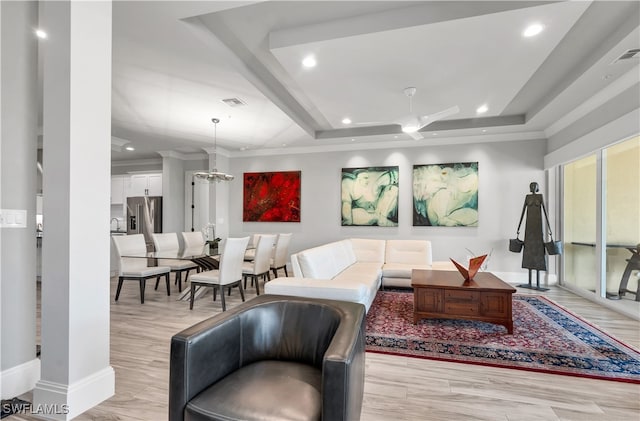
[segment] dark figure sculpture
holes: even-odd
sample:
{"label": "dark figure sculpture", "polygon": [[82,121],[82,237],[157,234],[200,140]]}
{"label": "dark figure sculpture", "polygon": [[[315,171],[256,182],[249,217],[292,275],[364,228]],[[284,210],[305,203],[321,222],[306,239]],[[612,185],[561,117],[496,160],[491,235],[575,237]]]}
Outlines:
{"label": "dark figure sculpture", "polygon": [[[533,182],[529,184],[531,193],[526,196],[520,220],[519,229],[526,211],[525,233],[523,249],[522,268],[527,268],[529,272],[528,284],[519,285],[517,286],[544,291],[549,289],[540,287],[539,270],[547,271],[547,260],[545,254],[545,249],[543,235],[542,215],[543,210],[546,218],[546,211],[543,200],[543,195],[538,193],[538,183]],[[536,287],[532,287],[532,270],[536,270]]]}

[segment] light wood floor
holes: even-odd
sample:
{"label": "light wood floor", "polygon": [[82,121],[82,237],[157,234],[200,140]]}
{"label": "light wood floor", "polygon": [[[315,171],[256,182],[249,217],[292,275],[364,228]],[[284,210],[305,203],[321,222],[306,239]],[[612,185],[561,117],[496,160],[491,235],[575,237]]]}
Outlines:
{"label": "light wood floor", "polygon": [[[403,420],[486,420],[492,421],[567,420],[640,421],[640,385],[531,372],[425,360],[368,353],[366,357],[366,379],[362,421]],[[111,345],[111,363],[116,373],[116,395],[79,417],[75,420],[139,420],[158,421],[167,419],[169,342],[173,334],[201,320],[221,311],[219,299],[214,303],[210,294],[197,301],[190,312],[187,302],[177,300],[177,287],[169,298],[161,287],[157,292],[148,287],[144,306],[140,304],[137,282],[126,283],[118,303],[113,303],[116,280],[112,280]],[[640,349],[640,323],[558,288],[553,288],[544,294],[628,344]],[[230,307],[240,303],[238,291],[234,290],[227,303]],[[15,415],[5,419],[11,421],[36,419],[28,416]],[[528,293],[532,291],[519,288],[518,293]],[[255,291],[249,291],[248,298],[255,296]],[[22,397],[30,401],[30,393]]]}

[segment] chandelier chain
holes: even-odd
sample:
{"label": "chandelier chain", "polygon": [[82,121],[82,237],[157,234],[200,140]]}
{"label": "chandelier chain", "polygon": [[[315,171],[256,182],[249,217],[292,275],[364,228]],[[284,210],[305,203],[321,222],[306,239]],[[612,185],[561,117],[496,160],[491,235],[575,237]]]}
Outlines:
{"label": "chandelier chain", "polygon": [[213,171],[217,173],[217,124],[218,124],[220,120],[216,118],[212,118],[212,122],[214,123],[214,146],[213,167]]}

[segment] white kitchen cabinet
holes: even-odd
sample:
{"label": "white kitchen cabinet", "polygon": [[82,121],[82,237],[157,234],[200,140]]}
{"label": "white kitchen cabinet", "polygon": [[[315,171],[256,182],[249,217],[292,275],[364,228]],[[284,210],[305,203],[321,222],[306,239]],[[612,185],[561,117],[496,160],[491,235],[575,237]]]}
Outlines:
{"label": "white kitchen cabinet", "polygon": [[137,174],[130,177],[130,184],[127,197],[142,196],[162,196],[162,174]]}
{"label": "white kitchen cabinet", "polygon": [[147,191],[148,181],[148,175],[135,175],[130,177],[130,188],[127,197],[138,196],[142,196],[146,195]]}
{"label": "white kitchen cabinet", "polygon": [[111,199],[110,204],[120,204],[124,203],[125,195],[125,187],[124,189],[125,183],[125,176],[111,176]]}
{"label": "white kitchen cabinet", "polygon": [[148,196],[162,196],[162,174],[150,174],[148,177]]}

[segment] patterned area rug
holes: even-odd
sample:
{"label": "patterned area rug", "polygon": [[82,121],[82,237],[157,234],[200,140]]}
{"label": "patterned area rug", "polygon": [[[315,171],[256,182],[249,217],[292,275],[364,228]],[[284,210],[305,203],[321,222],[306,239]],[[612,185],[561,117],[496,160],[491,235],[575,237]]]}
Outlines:
{"label": "patterned area rug", "polygon": [[366,328],[366,351],[414,357],[526,370],[635,383],[640,383],[640,352],[615,339],[547,298],[541,296],[513,295],[514,335],[508,334],[505,327],[482,322],[460,320],[424,319],[413,325],[413,293],[407,292],[379,291],[367,315]]}

